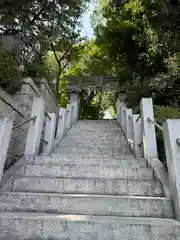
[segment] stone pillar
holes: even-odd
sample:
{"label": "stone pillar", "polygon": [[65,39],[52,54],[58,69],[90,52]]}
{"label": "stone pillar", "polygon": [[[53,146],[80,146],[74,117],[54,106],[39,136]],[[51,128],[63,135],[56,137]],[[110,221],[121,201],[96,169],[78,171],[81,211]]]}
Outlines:
{"label": "stone pillar", "polygon": [[121,103],[119,99],[117,99],[116,108],[116,116],[117,122],[121,125],[120,117],[121,113]]}
{"label": "stone pillar", "polygon": [[[140,145],[142,142],[142,137],[141,122],[141,118],[139,118],[139,120],[138,117],[140,116],[137,114],[133,114],[133,151],[135,155],[136,156],[138,157],[143,155],[142,151],[141,148],[142,150],[142,145]],[[137,122],[137,119],[138,119],[138,120]]]}
{"label": "stone pillar", "polygon": [[42,96],[39,98],[35,98],[33,102],[31,114],[31,117],[37,116],[35,121],[31,121],[30,124],[27,137],[25,152],[25,157],[27,158],[30,156],[35,156],[38,154],[39,150],[41,137],[42,133],[44,117],[45,109],[45,102]]}
{"label": "stone pillar", "polygon": [[56,114],[54,113],[48,113],[49,118],[47,117],[46,123],[45,134],[44,138],[45,142],[43,144],[43,152],[46,153],[50,153],[52,149],[54,141],[55,132],[56,126]]}
{"label": "stone pillar", "polygon": [[125,106],[121,105],[120,110],[120,125],[123,130],[124,130],[124,107]]}
{"label": "stone pillar", "polygon": [[66,109],[64,108],[60,108],[59,113],[58,129],[57,133],[57,137],[58,139],[62,139],[63,135],[64,137],[65,129],[65,115]]}
{"label": "stone pillar", "polygon": [[132,114],[128,116],[128,120],[129,130],[129,137],[133,142],[133,114]]}
{"label": "stone pillar", "polygon": [[0,119],[0,181],[3,175],[3,171],[7,155],[7,153],[9,145],[12,129],[13,123],[12,121],[5,117]]}
{"label": "stone pillar", "polygon": [[72,105],[71,104],[67,104],[67,132],[71,127],[72,120],[71,117],[72,109]]}
{"label": "stone pillar", "polygon": [[168,174],[170,186],[171,197],[173,200],[176,217],[179,221],[180,219],[180,139],[180,131],[179,133],[180,125],[180,120],[178,119],[168,119],[170,120],[166,120],[163,124],[163,131],[165,147],[167,163],[168,170]]}
{"label": "stone pillar", "polygon": [[[132,127],[130,125],[130,118],[132,118],[132,109],[128,108],[125,110],[125,131],[126,137],[127,139],[131,139],[131,133],[132,129],[131,131]],[[132,121],[131,122],[132,124]]]}
{"label": "stone pillar", "polygon": [[79,117],[79,106],[80,102],[79,93],[70,93],[70,102],[73,107],[72,116],[72,124],[75,124],[77,121]]}
{"label": "stone pillar", "polygon": [[150,98],[142,98],[140,106],[141,110],[142,131],[143,145],[144,150],[144,154],[145,158],[158,158],[157,147],[156,135],[155,128],[154,124],[153,124],[147,120],[149,118],[153,120],[154,122],[154,116],[152,99]]}

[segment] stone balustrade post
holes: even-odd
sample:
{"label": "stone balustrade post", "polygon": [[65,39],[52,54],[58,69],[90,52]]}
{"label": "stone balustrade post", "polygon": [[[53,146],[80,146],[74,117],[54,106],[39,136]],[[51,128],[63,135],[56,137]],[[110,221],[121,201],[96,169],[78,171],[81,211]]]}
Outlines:
{"label": "stone balustrade post", "polygon": [[124,130],[125,119],[123,118],[125,118],[125,114],[124,111],[126,110],[126,106],[122,103],[120,107],[120,121],[122,129]]}
{"label": "stone balustrade post", "polygon": [[68,130],[69,130],[71,126],[71,112],[72,108],[71,104],[67,104],[67,107],[65,113],[65,125],[64,130],[65,128],[65,132],[66,134]]}
{"label": "stone balustrade post", "polygon": [[116,117],[117,121],[121,126],[121,103],[119,99],[117,99],[116,106]]}
{"label": "stone balustrade post", "polygon": [[27,136],[25,151],[25,158],[29,158],[31,156],[35,156],[38,154],[40,145],[41,137],[43,126],[44,117],[45,109],[45,102],[42,96],[34,99],[32,107],[31,116],[32,117],[36,116],[36,120],[30,122],[29,128]]}
{"label": "stone balustrade post", "polygon": [[74,115],[74,110],[75,110],[73,105],[71,105],[70,118],[70,127],[72,127],[73,123],[76,123],[72,120],[75,120],[73,119]]}
{"label": "stone balustrade post", "polygon": [[121,127],[122,129],[122,105],[120,105],[119,108],[119,113],[117,115],[117,121]]}
{"label": "stone balustrade post", "polygon": [[1,118],[0,121],[0,181],[3,175],[3,172],[6,159],[11,135],[12,131],[13,122],[7,118]]}
{"label": "stone balustrade post", "polygon": [[133,114],[131,115],[129,115],[129,132],[130,138],[133,142]]}
{"label": "stone balustrade post", "polygon": [[123,120],[124,115],[123,117],[124,112],[123,114],[124,107],[124,103],[119,100],[118,99],[117,106],[117,118],[116,116],[117,120],[117,121],[123,130],[123,123],[124,121],[123,122],[124,118]]}
{"label": "stone balustrade post", "polygon": [[67,131],[71,128],[71,124],[72,118],[71,120],[72,114],[72,105],[71,104],[67,104],[67,114],[68,112],[67,117]]}
{"label": "stone balustrade post", "polygon": [[139,114],[133,114],[133,151],[135,155],[135,156],[139,157],[143,155],[141,148],[142,150],[142,135],[141,122],[141,118],[139,118]]}
{"label": "stone balustrade post", "polygon": [[71,117],[72,115],[72,124],[75,124],[77,121],[79,117],[79,106],[80,102],[79,93],[70,93],[70,102],[72,107],[73,107],[72,113]]}
{"label": "stone balustrade post", "polygon": [[166,120],[163,124],[163,131],[165,148],[167,163],[168,171],[168,175],[170,186],[170,191],[171,197],[173,200],[176,218],[180,221],[180,130],[179,132],[180,126],[180,120],[178,119],[168,119],[170,120]]}
{"label": "stone balustrade post", "polygon": [[66,108],[65,111],[64,116],[65,114],[64,119],[64,134],[66,134],[68,130],[68,114],[69,114]]}
{"label": "stone balustrade post", "polygon": [[44,140],[45,140],[43,144],[43,151],[44,153],[48,153],[48,155],[51,151],[53,146],[55,134],[56,124],[56,114],[54,113],[48,113],[48,116],[50,117],[47,117],[45,131]]}
{"label": "stone balustrade post", "polygon": [[129,136],[128,140],[131,150],[133,150],[133,113],[132,115],[128,115],[128,120],[129,132]]}
{"label": "stone balustrade post", "polygon": [[155,128],[154,124],[148,121],[148,117],[149,118],[154,121],[154,116],[153,107],[152,98],[142,98],[140,106],[141,114],[142,128],[142,132],[143,144],[144,154],[145,158],[158,158],[157,147],[156,135]]}
{"label": "stone balustrade post", "polygon": [[122,129],[126,137],[126,109],[124,106],[122,109]]}
{"label": "stone balustrade post", "polygon": [[59,113],[58,125],[57,136],[58,139],[62,139],[63,135],[64,137],[65,131],[65,115],[66,109],[64,108],[60,108]]}
{"label": "stone balustrade post", "polygon": [[127,140],[129,140],[133,137],[131,135],[132,129],[132,125],[131,127],[132,121],[130,121],[130,118],[132,118],[132,109],[128,108],[125,110],[125,132]]}

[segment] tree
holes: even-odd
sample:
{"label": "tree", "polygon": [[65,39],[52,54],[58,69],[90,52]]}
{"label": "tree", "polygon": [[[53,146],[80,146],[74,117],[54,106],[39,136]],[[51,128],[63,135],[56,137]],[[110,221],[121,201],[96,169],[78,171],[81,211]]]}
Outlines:
{"label": "tree", "polygon": [[[21,40],[21,51],[20,55],[21,63],[21,69],[23,69],[24,75],[37,76],[44,75],[45,67],[44,58],[52,51],[55,55],[59,68],[59,73],[61,72],[66,65],[66,60],[70,59],[71,47],[79,38],[80,17],[84,10],[89,0],[68,1],[66,4],[61,4],[62,1],[48,0],[43,0],[39,1],[33,0],[22,0],[17,3],[11,0],[5,1],[5,0],[0,3],[1,10],[0,11],[0,31],[3,36],[2,38],[12,35]],[[56,89],[58,94],[58,76],[57,78]],[[10,41],[4,41],[5,44]],[[2,47],[4,51],[4,45]],[[64,62],[65,66],[62,66]]]}
{"label": "tree", "polygon": [[[71,62],[69,66],[64,73],[62,77],[66,80],[66,76],[75,76],[79,77],[90,76],[94,76],[111,75],[111,63],[110,59],[106,58],[105,54],[100,47],[96,45],[94,39],[85,41],[75,45],[74,48],[76,48],[76,56]],[[103,118],[105,110],[107,110],[110,105],[114,107],[115,99],[115,91],[111,90],[111,86],[104,86],[99,89],[93,89],[90,83],[83,91],[81,95],[81,106],[82,110],[80,116],[84,119],[89,118],[96,119]]]}
{"label": "tree", "polygon": [[58,42],[62,39],[68,38],[73,35],[72,33],[79,23],[79,19],[84,9],[85,5],[88,0],[82,0],[76,1],[70,5],[65,4],[61,5],[57,1],[51,0],[41,0],[43,1],[28,0],[24,1],[24,3],[21,7],[21,2],[17,4],[13,4],[11,0],[8,2],[5,1],[1,3],[2,9],[0,13],[0,21],[1,31],[3,34],[12,33],[18,36],[22,41],[23,45],[23,49],[22,53],[27,62],[28,62],[35,58],[39,53],[41,56],[43,51],[51,50],[52,42]]}
{"label": "tree", "polygon": [[[132,97],[132,91],[137,98],[148,95],[157,94],[157,88],[161,86],[165,90],[168,85],[165,81],[167,80],[167,75],[172,77],[172,69],[169,65],[169,63],[177,54],[180,50],[179,42],[180,34],[179,22],[180,20],[180,3],[176,1],[162,1],[128,0],[118,6],[110,6],[107,4],[100,8],[100,14],[95,13],[95,17],[93,20],[97,23],[95,24],[96,44],[102,49],[107,52],[106,55],[111,59],[112,65],[112,72],[119,77],[121,90],[128,92],[129,91]],[[96,15],[100,15],[104,17],[100,24],[96,20]],[[179,79],[176,72],[176,79]],[[161,76],[164,80],[160,81]]]}

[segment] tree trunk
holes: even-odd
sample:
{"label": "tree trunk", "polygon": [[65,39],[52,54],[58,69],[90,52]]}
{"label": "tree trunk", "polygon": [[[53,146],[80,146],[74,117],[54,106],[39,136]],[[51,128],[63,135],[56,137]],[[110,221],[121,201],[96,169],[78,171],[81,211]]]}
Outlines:
{"label": "tree trunk", "polygon": [[56,86],[55,87],[57,95],[59,96],[59,86],[61,71],[61,67],[59,63],[58,64],[58,69],[56,77]]}

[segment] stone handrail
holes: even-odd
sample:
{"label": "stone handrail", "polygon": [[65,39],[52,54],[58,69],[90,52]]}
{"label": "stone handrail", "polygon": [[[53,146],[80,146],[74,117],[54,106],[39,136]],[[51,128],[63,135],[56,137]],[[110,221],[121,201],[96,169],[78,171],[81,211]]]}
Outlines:
{"label": "stone handrail", "polygon": [[161,126],[150,118],[147,118],[148,121],[155,125],[155,128],[156,126],[159,130],[163,131],[163,130],[162,126]]}
{"label": "stone handrail", "polygon": [[[54,113],[45,113],[45,101],[42,96],[34,99],[32,107],[31,116],[26,120],[13,127],[13,121],[5,117],[0,118],[0,150],[1,154],[0,159],[0,181],[4,183],[11,177],[10,173],[14,173],[19,170],[18,167],[24,165],[29,161],[35,158],[40,152],[40,148],[42,148],[42,154],[50,154],[59,142],[69,130],[75,122],[74,120],[77,119],[78,110],[78,104],[75,100],[67,105],[67,109],[63,108],[60,108],[58,116]],[[7,172],[2,172],[4,171],[4,167],[8,153],[8,148],[10,143],[13,130],[27,123],[29,123],[27,138],[25,145],[24,156],[19,160],[21,160],[19,164],[18,161],[7,170]],[[57,134],[54,133],[57,129]],[[43,130],[44,126],[46,128]]]}
{"label": "stone handrail", "polygon": [[30,122],[31,121],[35,121],[36,120],[36,116],[33,116],[31,117],[26,120],[25,120],[22,122],[14,126],[12,129],[13,130],[25,124]]}
{"label": "stone handrail", "polygon": [[[159,178],[162,184],[164,191],[166,197],[172,198],[174,205],[175,212],[177,220],[180,220],[180,131],[179,133],[180,125],[180,119],[169,119],[163,122],[163,124],[161,127],[154,119],[153,104],[151,98],[142,98],[140,105],[140,114],[132,114],[132,109],[127,108],[124,102],[121,102],[118,98],[117,105],[117,121],[120,125],[129,144],[132,148],[133,154],[137,157],[142,157],[147,159],[148,163],[154,170],[156,177]],[[163,165],[158,159],[157,143],[156,136],[156,132],[155,127],[161,130],[163,134],[165,148],[168,173],[166,171]]]}

